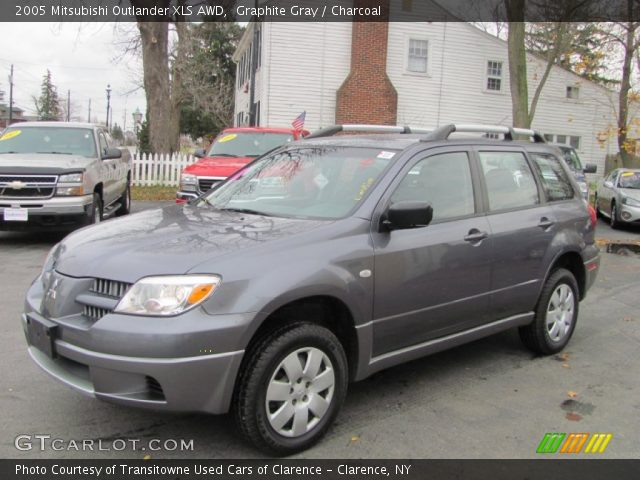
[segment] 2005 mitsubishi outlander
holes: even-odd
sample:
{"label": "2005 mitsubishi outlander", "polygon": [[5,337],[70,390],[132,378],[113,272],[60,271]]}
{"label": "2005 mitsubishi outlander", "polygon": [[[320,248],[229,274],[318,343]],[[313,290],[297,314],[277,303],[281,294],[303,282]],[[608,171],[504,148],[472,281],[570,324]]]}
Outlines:
{"label": "2005 mitsubishi outlander", "polygon": [[[51,249],[42,272],[28,291],[23,323],[31,357],[42,369],[72,388],[102,400],[149,408],[218,414],[233,411],[242,435],[265,451],[282,455],[305,449],[321,438],[337,416],[350,382],[361,380],[380,370],[517,326],[525,346],[545,355],[563,350],[576,326],[579,304],[596,278],[600,258],[594,242],[595,212],[587,206],[567,166],[536,132],[502,127],[447,125],[425,134],[405,127],[343,126],[329,128],[264,155],[192,203],[149,211],[79,230]],[[332,135],[340,131],[369,131],[367,135]],[[504,135],[504,140],[481,138],[482,132]],[[461,139],[459,132],[475,132]]]}

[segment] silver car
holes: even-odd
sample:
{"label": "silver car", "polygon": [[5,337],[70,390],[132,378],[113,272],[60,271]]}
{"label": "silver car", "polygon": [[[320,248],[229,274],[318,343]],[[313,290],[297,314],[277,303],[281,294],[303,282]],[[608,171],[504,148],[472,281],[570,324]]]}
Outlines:
{"label": "silver car", "polygon": [[624,224],[631,224],[640,225],[640,169],[630,169],[620,168],[612,171],[599,183],[595,198],[595,207],[598,215],[608,217],[612,228],[617,228]]}

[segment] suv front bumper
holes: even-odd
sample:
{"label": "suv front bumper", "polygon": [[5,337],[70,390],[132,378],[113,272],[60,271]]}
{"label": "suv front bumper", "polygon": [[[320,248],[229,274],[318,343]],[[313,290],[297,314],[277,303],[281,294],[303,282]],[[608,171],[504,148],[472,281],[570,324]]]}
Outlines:
{"label": "suv front bumper", "polygon": [[[91,206],[93,202],[93,195],[86,195],[82,196],[56,197],[45,199],[0,199],[0,230],[24,230],[48,228],[53,229],[62,229],[85,224],[90,214]],[[4,221],[4,209],[16,207],[28,210],[28,218],[27,222],[17,221]]]}
{"label": "suv front bumper", "polygon": [[[22,322],[30,356],[39,367],[59,381],[83,394],[115,403],[146,408],[183,412],[226,413],[229,409],[236,378],[244,353],[240,346],[243,333],[254,316],[249,314],[209,315],[200,307],[173,318],[144,317],[110,313],[92,323],[79,313],[52,320],[41,313],[45,293],[38,278],[28,292]],[[55,330],[47,331],[53,337],[51,349],[43,348],[42,343],[34,338],[34,325],[53,325]],[[73,298],[65,298],[66,302],[73,302]]]}

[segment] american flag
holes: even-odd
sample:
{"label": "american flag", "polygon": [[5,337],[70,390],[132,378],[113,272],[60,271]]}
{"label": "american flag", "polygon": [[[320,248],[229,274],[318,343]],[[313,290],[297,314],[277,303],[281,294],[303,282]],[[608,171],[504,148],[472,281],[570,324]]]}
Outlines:
{"label": "american flag", "polygon": [[292,125],[294,129],[299,130],[303,129],[306,115],[306,111],[303,111],[300,115],[293,120]]}

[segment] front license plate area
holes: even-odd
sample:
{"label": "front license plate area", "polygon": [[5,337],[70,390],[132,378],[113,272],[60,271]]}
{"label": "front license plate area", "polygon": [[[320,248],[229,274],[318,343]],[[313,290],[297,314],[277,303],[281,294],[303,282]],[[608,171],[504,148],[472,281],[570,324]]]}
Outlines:
{"label": "front license plate area", "polygon": [[28,209],[22,208],[9,207],[4,209],[4,221],[8,221],[27,222],[28,220]]}
{"label": "front license plate area", "polygon": [[43,352],[50,358],[55,358],[56,354],[55,349],[55,340],[58,326],[52,322],[44,319],[36,319],[30,316],[27,316],[27,331],[30,344],[34,347]]}

